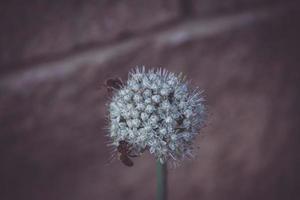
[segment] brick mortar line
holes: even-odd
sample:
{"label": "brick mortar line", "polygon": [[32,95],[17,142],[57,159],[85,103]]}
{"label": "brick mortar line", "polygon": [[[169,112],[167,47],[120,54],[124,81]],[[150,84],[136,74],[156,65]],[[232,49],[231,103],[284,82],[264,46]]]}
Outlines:
{"label": "brick mortar line", "polygon": [[290,7],[283,8],[278,6],[267,9],[261,9],[254,11],[256,12],[250,11],[224,17],[224,16],[211,19],[199,20],[199,19],[183,22],[170,28],[169,26],[167,30],[158,31],[153,34],[142,35],[107,47],[101,47],[84,51],[68,56],[64,58],[42,64],[38,64],[28,69],[18,71],[14,73],[2,76],[0,83],[0,88],[5,88],[16,89],[24,87],[27,84],[32,84],[53,77],[57,79],[71,73],[72,72],[82,68],[84,64],[88,66],[91,62],[95,65],[100,65],[112,59],[129,51],[126,50],[134,50],[150,41],[156,46],[171,45],[178,45],[187,41],[204,38],[239,28],[243,26],[248,25],[261,20],[266,20],[271,18],[280,16],[288,11]]}
{"label": "brick mortar line", "polygon": [[101,48],[104,49],[107,47],[113,46],[121,43],[127,40],[131,40],[137,37],[144,36],[152,33],[159,32],[167,27],[171,27],[176,25],[181,22],[181,15],[173,17],[175,19],[170,19],[157,24],[152,27],[147,28],[139,30],[135,32],[123,32],[118,36],[112,40],[102,41],[88,41],[82,44],[75,44],[67,50],[63,50],[56,52],[47,54],[43,54],[30,57],[26,59],[21,60],[15,63],[3,63],[3,69],[1,70],[3,74],[7,74],[14,73],[10,68],[15,68],[15,71],[20,71],[25,70],[18,67],[21,66],[26,67],[25,71],[26,70],[33,67],[30,66],[37,66],[41,64],[49,62],[53,62],[57,60],[61,60],[67,57],[74,56],[72,55],[83,53],[83,52]]}

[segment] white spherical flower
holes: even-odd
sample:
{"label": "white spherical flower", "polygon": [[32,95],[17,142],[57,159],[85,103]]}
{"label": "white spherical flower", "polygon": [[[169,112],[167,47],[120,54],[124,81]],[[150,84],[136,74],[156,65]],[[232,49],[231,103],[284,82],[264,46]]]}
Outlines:
{"label": "white spherical flower", "polygon": [[172,117],[170,116],[168,116],[165,120],[165,121],[167,124],[171,124],[173,121]]}
{"label": "white spherical flower", "polygon": [[131,115],[131,113],[127,111],[123,112],[122,113],[120,116],[121,116],[120,119],[122,118],[126,119],[130,119]]}
{"label": "white spherical flower", "polygon": [[119,91],[119,95],[124,96],[126,95],[126,90],[124,89]]}
{"label": "white spherical flower", "polygon": [[127,102],[129,102],[131,100],[131,96],[129,94],[125,94],[127,95],[124,95],[123,100]]}
{"label": "white spherical flower", "polygon": [[140,156],[145,150],[149,150],[159,161],[163,163],[167,161],[179,161],[187,157],[191,157],[193,150],[193,142],[195,138],[199,133],[204,124],[206,116],[206,106],[203,104],[204,100],[200,92],[191,90],[181,75],[174,74],[162,69],[146,71],[144,67],[137,68],[130,73],[128,80],[120,89],[114,93],[112,100],[109,106],[110,130],[109,136],[112,138],[112,145],[118,146],[120,141],[125,141],[131,146],[130,150]]}
{"label": "white spherical flower", "polygon": [[152,130],[152,126],[147,124],[146,125],[145,123],[144,130],[146,134]]}
{"label": "white spherical flower", "polygon": [[171,110],[171,105],[169,101],[167,100],[166,100],[162,102],[160,106],[162,109],[168,111],[170,108]]}
{"label": "white spherical flower", "polygon": [[126,121],[127,123],[128,128],[132,128],[133,126],[132,119],[131,121],[130,119]]}
{"label": "white spherical flower", "polygon": [[193,114],[193,111],[190,109],[186,109],[184,112],[184,114],[186,118],[190,118]]}
{"label": "white spherical flower", "polygon": [[163,136],[167,134],[167,129],[165,128],[161,128],[159,131],[159,133]]}
{"label": "white spherical flower", "polygon": [[146,112],[150,114],[153,112],[154,112],[155,108],[153,105],[147,105],[145,109]]}
{"label": "white spherical flower", "polygon": [[132,110],[131,115],[131,117],[135,119],[139,117],[140,113],[138,110]]}
{"label": "white spherical flower", "polygon": [[189,127],[191,125],[191,121],[187,119],[184,119],[183,122],[183,126],[185,127]]}
{"label": "white spherical flower", "polygon": [[168,88],[163,88],[160,90],[160,94],[163,96],[168,96],[170,92],[170,89]]}
{"label": "white spherical flower", "polygon": [[170,139],[173,141],[175,141],[177,139],[177,135],[173,135],[175,134],[171,135]]}
{"label": "white spherical flower", "polygon": [[151,97],[152,93],[150,89],[145,89],[143,93],[144,98],[147,98]]}
{"label": "white spherical flower", "polygon": [[133,100],[137,103],[142,101],[143,99],[141,95],[137,94],[136,93],[133,97]]}
{"label": "white spherical flower", "polygon": [[166,81],[168,82],[164,85],[171,87],[174,87],[176,85],[177,81],[177,79],[176,78],[172,78]]}
{"label": "white spherical flower", "polygon": [[149,116],[147,113],[143,112],[142,114],[141,112],[141,117],[142,121],[144,121],[148,120]]}
{"label": "white spherical flower", "polygon": [[161,96],[159,95],[153,95],[152,98],[153,102],[158,103],[160,102],[161,98]]}
{"label": "white spherical flower", "polygon": [[133,119],[132,122],[133,127],[134,127],[138,128],[140,125],[140,120],[138,119]]}
{"label": "white spherical flower", "polygon": [[150,119],[149,119],[151,124],[156,125],[159,120],[159,117],[154,114],[155,115],[151,115]]}
{"label": "white spherical flower", "polygon": [[130,103],[129,103],[127,104],[126,105],[126,106],[128,110],[129,111],[130,111],[134,108],[134,104]]}
{"label": "white spherical flower", "polygon": [[154,93],[156,93],[156,92],[159,88],[159,86],[156,82],[152,84],[151,85],[150,90],[151,88]]}
{"label": "white spherical flower", "polygon": [[136,108],[137,110],[142,111],[146,108],[145,107],[144,103],[137,103]]}
{"label": "white spherical flower", "polygon": [[175,150],[175,146],[174,142],[170,142],[168,146],[169,146],[170,149],[174,151]]}
{"label": "white spherical flower", "polygon": [[143,77],[141,83],[142,81],[142,86],[145,88],[150,88],[151,84],[151,82],[148,77],[144,77],[146,76]]}
{"label": "white spherical flower", "polygon": [[144,100],[145,104],[151,104],[152,102],[151,98],[149,98],[151,97],[147,98]]}
{"label": "white spherical flower", "polygon": [[140,88],[140,85],[137,83],[136,83],[131,86],[131,87],[134,92],[138,92]]}

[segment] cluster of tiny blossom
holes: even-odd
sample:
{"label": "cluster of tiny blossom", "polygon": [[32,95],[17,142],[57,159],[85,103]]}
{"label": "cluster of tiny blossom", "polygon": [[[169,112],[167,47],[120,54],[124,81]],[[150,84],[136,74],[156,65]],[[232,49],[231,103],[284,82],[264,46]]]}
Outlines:
{"label": "cluster of tiny blossom", "polygon": [[119,142],[123,140],[128,142],[131,146],[131,151],[138,155],[147,150],[152,154],[162,163],[171,160],[178,161],[193,155],[193,141],[195,137],[199,132],[204,123],[206,113],[205,112],[204,100],[201,94],[198,90],[190,90],[187,83],[181,75],[174,74],[162,69],[153,70],[153,69],[147,71],[143,68],[137,68],[130,72],[128,80],[120,89],[115,92],[109,105],[110,130],[109,135],[112,139],[112,145],[118,146]]}

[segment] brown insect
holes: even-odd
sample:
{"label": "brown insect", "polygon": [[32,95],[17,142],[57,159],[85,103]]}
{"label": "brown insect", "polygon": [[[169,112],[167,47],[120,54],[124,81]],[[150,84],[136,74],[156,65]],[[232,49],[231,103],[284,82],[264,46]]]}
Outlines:
{"label": "brown insect", "polygon": [[120,89],[123,85],[123,83],[121,79],[119,78],[109,78],[111,79],[107,79],[104,84],[107,89],[108,92],[110,93],[114,90]]}
{"label": "brown insect", "polygon": [[122,162],[125,165],[129,167],[132,167],[133,165],[133,161],[129,158],[132,157],[137,157],[137,155],[133,155],[131,151],[132,145],[129,145],[127,141],[121,140],[123,141],[119,141],[119,146],[117,148],[119,154],[119,158]]}
{"label": "brown insect", "polygon": [[185,117],[184,115],[180,115],[179,119],[178,117],[177,123],[179,126],[182,125],[183,121],[184,121]]}
{"label": "brown insect", "polygon": [[175,129],[179,131],[181,131],[185,129],[180,126],[182,125],[185,118],[185,116],[184,115],[180,115],[180,116],[177,120],[177,124]]}
{"label": "brown insect", "polygon": [[171,104],[173,103],[174,93],[175,92],[171,92],[168,96],[168,99]]}

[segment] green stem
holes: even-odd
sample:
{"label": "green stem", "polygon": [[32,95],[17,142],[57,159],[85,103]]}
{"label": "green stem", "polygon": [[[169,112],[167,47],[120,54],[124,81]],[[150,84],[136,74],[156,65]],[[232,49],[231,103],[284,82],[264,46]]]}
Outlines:
{"label": "green stem", "polygon": [[156,165],[157,175],[157,200],[167,200],[167,164],[161,164],[158,160]]}

